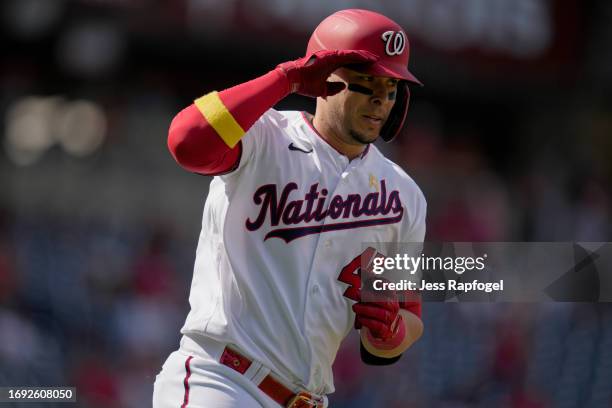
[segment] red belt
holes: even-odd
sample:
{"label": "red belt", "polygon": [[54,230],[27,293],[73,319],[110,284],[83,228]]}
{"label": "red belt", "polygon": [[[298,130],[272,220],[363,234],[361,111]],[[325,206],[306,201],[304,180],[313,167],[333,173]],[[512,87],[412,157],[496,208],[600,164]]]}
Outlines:
{"label": "red belt", "polygon": [[[271,375],[267,374],[257,385],[263,392],[275,401],[282,406],[289,408],[324,408],[324,398],[305,392],[300,392],[296,393],[292,390],[286,387]],[[242,374],[246,372],[253,363],[251,360],[234,349],[226,346],[220,359],[220,363]]]}

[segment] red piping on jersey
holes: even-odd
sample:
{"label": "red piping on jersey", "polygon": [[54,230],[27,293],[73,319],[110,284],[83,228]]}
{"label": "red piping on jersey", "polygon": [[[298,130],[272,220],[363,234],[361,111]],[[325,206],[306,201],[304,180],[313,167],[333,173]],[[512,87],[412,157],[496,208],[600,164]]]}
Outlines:
{"label": "red piping on jersey", "polygon": [[189,356],[185,362],[186,375],[183,382],[185,391],[184,396],[183,405],[182,403],[181,408],[186,408],[188,403],[189,403],[189,385],[188,381],[191,375],[190,364],[191,359],[192,360],[193,356]]}
{"label": "red piping on jersey", "polygon": [[[302,118],[318,137],[323,140],[326,144],[333,148],[338,154],[343,155],[345,154],[339,151],[324,138],[314,126],[308,118],[306,117],[305,112],[301,112]],[[369,150],[370,146],[370,144],[368,144],[360,156],[361,160],[365,157]]]}
{"label": "red piping on jersey", "polygon": [[366,156],[369,151],[370,147],[370,144],[367,144],[367,145],[363,153],[362,153],[360,158],[362,159]]}

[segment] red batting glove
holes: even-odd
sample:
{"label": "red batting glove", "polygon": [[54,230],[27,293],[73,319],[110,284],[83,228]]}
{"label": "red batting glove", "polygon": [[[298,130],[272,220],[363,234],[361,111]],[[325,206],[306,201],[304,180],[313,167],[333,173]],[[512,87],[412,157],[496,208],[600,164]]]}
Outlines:
{"label": "red batting glove", "polygon": [[374,301],[365,302],[361,300],[353,305],[352,308],[356,315],[354,327],[357,329],[364,327],[368,328],[372,336],[380,340],[385,341],[390,339],[396,335],[398,330],[403,324],[402,316],[399,313],[399,304],[396,293],[387,291],[373,294]]}
{"label": "red batting glove", "polygon": [[374,62],[378,60],[378,56],[366,50],[322,50],[296,60],[279,64],[276,69],[283,73],[288,79],[290,88],[289,92],[312,97],[327,97],[341,92],[345,87],[344,83],[338,82],[328,82],[326,81],[332,72],[341,67],[350,64],[365,64]]}

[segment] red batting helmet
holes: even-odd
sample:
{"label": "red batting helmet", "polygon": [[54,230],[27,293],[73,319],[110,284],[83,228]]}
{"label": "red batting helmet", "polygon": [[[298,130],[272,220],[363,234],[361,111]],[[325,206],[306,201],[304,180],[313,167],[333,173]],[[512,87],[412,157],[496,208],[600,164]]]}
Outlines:
{"label": "red batting helmet", "polygon": [[405,119],[410,95],[407,82],[423,85],[407,68],[410,50],[408,38],[402,28],[394,21],[380,14],[371,11],[359,9],[345,9],[337,12],[329,16],[320,23],[314,31],[310,38],[307,49],[307,55],[320,50],[367,50],[377,55],[379,59],[376,63],[363,66],[360,71],[371,75],[397,78],[402,80],[399,86],[396,102],[387,121],[381,131],[381,136],[385,141],[389,141],[395,137],[401,129]]}

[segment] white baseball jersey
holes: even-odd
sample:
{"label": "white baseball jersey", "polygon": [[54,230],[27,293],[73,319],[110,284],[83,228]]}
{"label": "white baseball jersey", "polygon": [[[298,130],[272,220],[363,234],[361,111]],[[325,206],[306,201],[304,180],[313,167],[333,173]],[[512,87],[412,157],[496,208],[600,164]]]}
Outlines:
{"label": "white baseball jersey", "polygon": [[418,186],[401,168],[384,157],[375,146],[370,145],[361,156],[350,161],[320,137],[303,113],[270,109],[252,126],[242,140],[242,153],[238,168],[232,173],[214,178],[205,204],[190,296],[191,311],[181,332],[203,334],[219,341],[235,344],[250,357],[261,361],[287,381],[301,385],[314,393],[329,393],[334,391],[331,367],[342,339],[352,330],[355,316],[351,309],[354,302],[343,295],[349,285],[339,280],[340,271],[363,251],[362,243],[422,242],[425,234],[426,201]]}

